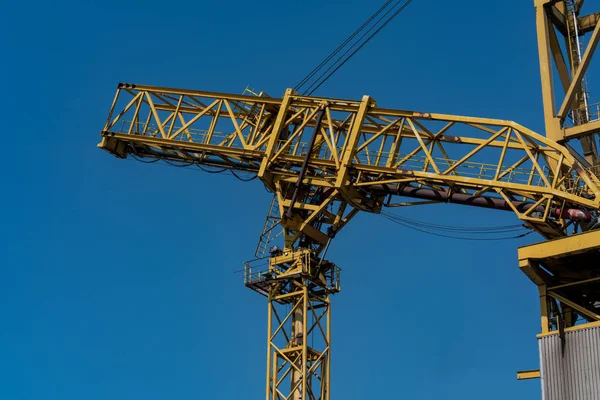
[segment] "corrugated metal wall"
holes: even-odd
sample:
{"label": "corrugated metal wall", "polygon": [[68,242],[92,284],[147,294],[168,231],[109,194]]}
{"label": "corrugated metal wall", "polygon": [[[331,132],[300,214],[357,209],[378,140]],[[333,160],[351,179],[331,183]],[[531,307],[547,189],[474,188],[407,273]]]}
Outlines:
{"label": "corrugated metal wall", "polygon": [[600,400],[600,327],[595,327],[565,333],[566,342],[564,358],[562,354],[561,340],[557,334],[539,339],[542,393],[542,400]]}

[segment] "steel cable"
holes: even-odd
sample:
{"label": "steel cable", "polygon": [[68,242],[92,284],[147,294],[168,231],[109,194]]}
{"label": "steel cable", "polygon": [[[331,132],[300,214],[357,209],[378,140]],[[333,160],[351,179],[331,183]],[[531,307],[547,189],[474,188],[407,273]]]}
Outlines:
{"label": "steel cable", "polygon": [[[309,95],[310,96],[328,80],[359,51],[406,8],[413,0],[408,0],[397,10],[362,43],[351,53],[347,57],[346,55],[386,17],[396,6],[400,4],[404,0],[398,0],[375,24],[364,34],[334,63],[313,82],[303,94]],[[343,60],[335,69],[331,70],[341,60]],[[331,72],[327,75],[330,70]]]}
{"label": "steel cable", "polygon": [[306,76],[294,87],[294,90],[298,91],[322,68],[337,54],[349,43],[367,26],[394,0],[389,0],[381,7],[368,19],[351,35],[337,48]]}
{"label": "steel cable", "polygon": [[410,229],[424,233],[440,237],[462,240],[471,241],[485,241],[508,240],[512,240],[524,237],[534,232],[533,231],[529,231],[519,235],[507,237],[487,238],[463,237],[443,234],[441,233],[433,232],[418,228],[411,225],[389,217],[384,214],[382,214],[383,217],[395,223]]}
{"label": "steel cable", "polygon": [[473,233],[486,234],[495,233],[512,232],[521,230],[525,227],[521,224],[497,226],[466,226],[454,225],[450,226],[446,225],[435,224],[423,221],[416,220],[400,216],[390,213],[382,212],[382,214],[389,218],[408,224],[416,225],[425,228],[468,233]]}

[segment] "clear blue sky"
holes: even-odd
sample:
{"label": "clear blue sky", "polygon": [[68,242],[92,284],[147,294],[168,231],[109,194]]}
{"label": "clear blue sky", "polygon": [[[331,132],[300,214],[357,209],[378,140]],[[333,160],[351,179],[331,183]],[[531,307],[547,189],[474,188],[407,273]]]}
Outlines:
{"label": "clear blue sky", "polygon": [[[245,185],[233,178],[114,159],[95,147],[118,81],[239,93],[248,84],[277,96],[293,85],[380,5],[357,0],[255,1],[114,1],[10,2],[0,15],[3,142],[3,175],[0,300],[0,398],[10,400],[263,399],[266,327],[266,299],[243,287],[241,275],[232,273],[252,255],[270,197],[257,181]],[[361,215],[338,236],[328,255],[343,268],[343,292],[334,298],[333,399],[539,399],[539,381],[516,382],[516,370],[538,368],[536,333],[539,329],[537,290],[518,269],[516,246],[540,239],[532,235],[520,241],[476,244],[434,237],[406,230],[376,215]],[[324,96],[358,98],[369,93],[381,106],[512,119],[542,133],[542,120],[534,20],[533,1],[492,2],[415,0],[410,7],[318,92]],[[512,214],[444,205],[400,211],[409,217],[447,224],[490,225],[518,223]]]}

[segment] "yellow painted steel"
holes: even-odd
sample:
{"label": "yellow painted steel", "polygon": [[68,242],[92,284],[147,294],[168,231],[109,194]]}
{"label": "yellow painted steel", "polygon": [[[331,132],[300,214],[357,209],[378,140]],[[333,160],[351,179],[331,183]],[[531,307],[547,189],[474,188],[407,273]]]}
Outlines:
{"label": "yellow painted steel", "polygon": [[[589,105],[583,81],[600,38],[600,14],[580,15],[583,2],[573,2],[574,6],[570,6],[567,1],[541,0],[534,0],[536,9],[536,20],[545,123],[547,137],[558,142],[566,142],[573,139],[579,139],[585,158],[590,166],[600,172],[600,159],[594,137],[599,131],[600,108]],[[591,32],[587,47],[581,52],[580,37]],[[561,80],[560,90],[555,87],[553,75],[555,67]],[[562,97],[558,111],[555,95]],[[564,41],[564,52],[559,43],[559,38]]]}
{"label": "yellow painted steel", "polygon": [[[596,327],[600,327],[600,322],[590,322],[592,323],[587,323],[574,326],[566,328],[564,328],[564,333],[573,332],[574,332],[587,329]],[[562,333],[557,330],[553,330],[545,333],[538,334],[536,338],[543,338],[549,336],[562,335],[560,334]]]}
{"label": "yellow painted steel", "polygon": [[[539,288],[542,335],[555,335],[600,324],[600,244],[600,231],[594,230],[600,205],[599,157],[593,135],[600,132],[600,105],[596,110],[588,104],[584,80],[600,37],[600,14],[580,15],[583,1],[534,0],[535,7],[545,129],[544,136],[512,121],[383,108],[367,95],[357,101],[301,95],[288,88],[282,98],[272,98],[247,89],[242,95],[119,83],[102,135],[99,147],[118,157],[162,160],[192,167],[241,171],[255,174],[274,195],[257,252],[260,259],[244,264],[245,285],[268,298],[268,334],[266,399],[329,400],[331,335],[330,296],[340,291],[339,268],[322,258],[331,239],[360,211],[379,213],[394,195],[419,197],[418,191],[429,191],[423,202],[392,204],[408,206],[462,198],[461,203],[509,210],[551,242],[519,248],[519,267]],[[278,227],[284,239],[284,249],[268,249]],[[540,378],[540,370],[518,372],[518,379]],[[579,37],[591,33],[588,46],[579,54]],[[583,155],[577,154],[567,142],[580,139]],[[554,68],[558,73],[561,89],[554,85]],[[269,250],[271,256],[267,261],[261,257]]]}
{"label": "yellow painted steel", "polygon": [[337,293],[340,289],[340,271],[338,267],[327,261],[315,257],[314,252],[308,249],[302,249],[297,251],[282,252],[273,256],[265,266],[263,260],[245,263],[244,273],[246,286],[268,297],[268,319],[266,400],[290,399],[299,400],[330,400],[330,374],[331,325],[330,312],[331,308],[330,295]]}
{"label": "yellow painted steel", "polygon": [[520,380],[539,379],[541,375],[540,374],[540,370],[529,370],[527,371],[519,371],[517,374],[517,379]]}
{"label": "yellow painted steel", "polygon": [[[337,233],[357,211],[379,212],[388,192],[404,188],[428,188],[439,193],[458,193],[476,198],[482,197],[504,201],[519,217],[548,238],[564,237],[566,221],[550,213],[551,209],[598,209],[600,202],[600,180],[580,164],[566,148],[514,122],[509,121],[379,108],[369,96],[360,101],[299,96],[289,89],[283,99],[123,84],[117,89],[116,100],[102,133],[100,147],[119,157],[153,158],[257,173],[266,186],[277,194],[282,210],[281,225],[285,232],[286,248],[291,248],[305,234],[322,249],[333,233]],[[292,203],[290,195],[308,151],[312,154],[302,184],[302,197]],[[326,111],[319,128],[315,133],[316,114],[321,108]],[[518,201],[534,205],[526,210],[514,206]],[[313,149],[306,148],[311,135],[316,135]],[[291,207],[293,218],[286,213]]]}
{"label": "yellow painted steel", "polygon": [[[561,211],[571,209],[592,212],[600,208],[600,183],[593,171],[587,169],[563,146],[512,121],[379,108],[371,98],[365,97],[360,101],[305,97],[288,90],[282,99],[135,85],[120,84],[103,132],[100,147],[119,157],[161,159],[193,167],[230,169],[255,173],[275,195],[270,214],[272,225],[264,225],[270,233],[276,226],[283,230],[284,250],[294,255],[298,249],[309,249],[309,256],[317,259],[330,240],[360,211],[379,213],[389,193],[405,188],[429,189],[442,194],[456,193],[475,199],[501,201],[522,220],[548,239],[567,237],[569,222],[561,218]],[[309,313],[306,305],[318,297],[327,311],[324,321],[329,321],[329,297],[318,296],[302,274],[308,273],[300,265],[290,265],[275,278],[272,274],[247,280],[246,285],[269,297],[269,344],[266,398],[326,399],[329,394],[329,322],[325,330],[326,353],[315,353],[304,343],[282,349],[272,339],[275,332],[284,332],[289,337],[300,334],[307,338],[310,325],[299,320]],[[593,320],[596,315],[581,308],[579,302],[563,296],[564,289],[548,290],[552,285],[567,283],[558,272],[553,281],[538,271],[545,271],[528,255],[520,258],[523,270],[539,285],[542,311],[542,334],[558,329],[556,316],[559,309],[569,313],[568,326],[573,325],[580,316]],[[282,301],[303,308],[282,321],[276,310]],[[325,374],[318,382],[311,377],[312,363],[325,354],[319,363]],[[554,245],[581,240],[574,236],[547,245],[565,255],[568,245]],[[297,197],[292,196],[304,164],[306,168]],[[291,261],[281,255],[271,258],[274,265],[285,265]],[[298,290],[281,294],[282,282]],[[325,111],[317,128],[317,112]],[[264,253],[269,242],[261,240]],[[592,232],[596,244],[600,232]],[[262,278],[269,284],[257,285]],[[540,253],[550,254],[545,246]],[[307,148],[312,138],[313,149]]]}
{"label": "yellow painted steel", "polygon": [[598,262],[600,258],[600,231],[592,231],[560,239],[519,248],[518,254],[520,266],[523,271],[538,287],[540,298],[541,323],[542,335],[562,333],[571,328],[578,329],[599,323],[600,319],[600,280],[598,266]]}

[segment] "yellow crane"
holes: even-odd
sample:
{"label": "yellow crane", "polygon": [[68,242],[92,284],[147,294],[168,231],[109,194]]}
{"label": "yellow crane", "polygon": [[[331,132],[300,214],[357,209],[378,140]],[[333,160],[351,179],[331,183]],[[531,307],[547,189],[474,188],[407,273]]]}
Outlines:
{"label": "yellow crane", "polygon": [[[244,264],[244,285],[269,298],[266,399],[330,399],[330,297],[340,291],[340,268],[324,257],[330,241],[358,212],[381,213],[383,207],[446,202],[513,212],[524,224],[550,241],[519,249],[519,265],[540,290],[542,331],[540,337],[541,371],[524,371],[519,378],[543,377],[544,399],[581,398],[589,397],[562,397],[565,389],[576,391],[577,370],[579,334],[592,335],[600,346],[600,270],[598,266],[600,243],[600,185],[595,133],[600,132],[599,111],[589,104],[584,78],[600,34],[599,14],[581,15],[582,1],[535,0],[546,131],[544,136],[512,121],[383,108],[367,95],[356,101],[300,95],[289,88],[280,99],[254,93],[240,95],[119,83],[102,135],[99,147],[118,157],[160,160],[203,169],[252,173],[275,195],[256,251],[257,259]],[[557,69],[565,96],[559,109],[553,80],[553,70]],[[581,141],[581,156],[570,143],[573,138]],[[590,32],[591,36],[584,52],[580,40]],[[396,198],[420,199],[410,203],[396,202]],[[560,46],[558,35],[566,42],[566,56]],[[590,365],[587,371],[600,371],[600,364]],[[281,232],[283,247],[273,245]],[[563,372],[557,372],[552,363],[560,364]]]}

